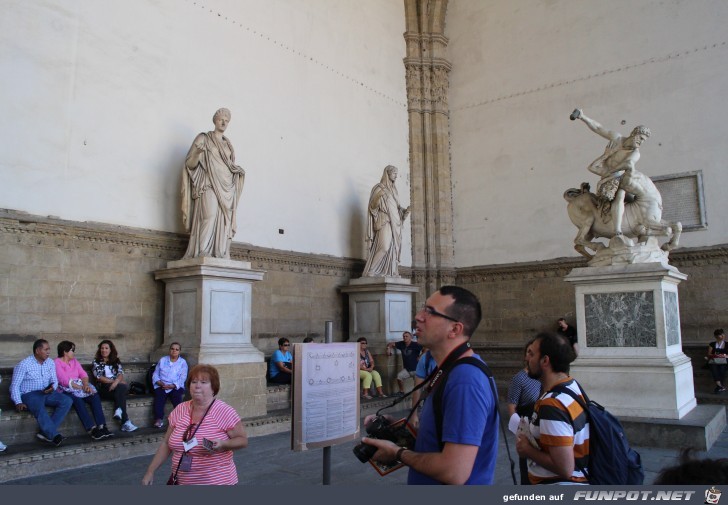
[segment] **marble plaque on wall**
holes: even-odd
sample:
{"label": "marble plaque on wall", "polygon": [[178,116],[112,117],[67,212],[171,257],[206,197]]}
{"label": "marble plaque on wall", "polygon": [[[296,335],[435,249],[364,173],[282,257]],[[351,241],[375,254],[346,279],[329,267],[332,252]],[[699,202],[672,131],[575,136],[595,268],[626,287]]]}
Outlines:
{"label": "marble plaque on wall", "polygon": [[244,333],[244,325],[243,316],[245,309],[245,298],[243,292],[214,290],[210,294],[211,298],[210,303],[210,334],[240,334]]}
{"label": "marble plaque on wall", "polygon": [[666,345],[676,345],[680,343],[680,327],[679,310],[677,297],[677,293],[665,290],[664,295],[665,321],[666,325]]}
{"label": "marble plaque on wall", "polygon": [[196,313],[195,309],[197,296],[197,291],[194,289],[185,289],[177,291],[170,291],[171,307],[171,316],[169,319],[170,328],[169,333],[173,335],[195,335],[196,331]]}
{"label": "marble plaque on wall", "polygon": [[374,333],[380,331],[380,301],[358,301],[355,306],[356,308],[356,326],[355,331],[359,333]]}
{"label": "marble plaque on wall", "polygon": [[656,347],[656,331],[654,305],[654,296],[652,291],[590,294],[584,294],[585,311],[586,337],[588,347]]}

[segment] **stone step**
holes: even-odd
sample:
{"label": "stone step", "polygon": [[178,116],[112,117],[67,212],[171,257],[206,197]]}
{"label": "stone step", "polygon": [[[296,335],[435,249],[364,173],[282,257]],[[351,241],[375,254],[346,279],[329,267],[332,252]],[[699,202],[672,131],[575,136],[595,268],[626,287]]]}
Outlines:
{"label": "stone step", "polygon": [[[15,445],[35,442],[38,426],[34,417],[28,412],[17,412],[11,407],[5,406],[0,417],[0,439],[7,445]],[[152,411],[153,398],[147,394],[143,396],[129,396],[127,400],[127,412],[132,423],[141,428],[152,428],[154,421]],[[68,437],[78,437],[90,438],[83,427],[75,411],[72,407],[59,428],[59,432]],[[121,423],[113,418],[114,410],[114,405],[113,401],[102,400],[102,406],[109,430],[117,434],[122,433],[120,429]],[[167,416],[172,409],[171,402],[167,401],[165,407],[165,413]],[[50,413],[53,409],[47,409]]]}
{"label": "stone step", "polygon": [[[59,447],[53,447],[36,439],[32,441],[8,445],[8,449],[0,455],[0,483],[22,478],[33,475],[69,470],[106,462],[110,459],[121,460],[139,456],[152,456],[164,438],[165,431],[149,427],[144,427],[132,433],[117,432],[114,437],[95,442],[84,435],[71,436]],[[243,420],[247,433],[250,438],[290,431],[291,427],[291,412],[289,408],[270,411],[267,415]],[[365,416],[391,404],[393,399],[387,398],[361,401],[361,417]]]}

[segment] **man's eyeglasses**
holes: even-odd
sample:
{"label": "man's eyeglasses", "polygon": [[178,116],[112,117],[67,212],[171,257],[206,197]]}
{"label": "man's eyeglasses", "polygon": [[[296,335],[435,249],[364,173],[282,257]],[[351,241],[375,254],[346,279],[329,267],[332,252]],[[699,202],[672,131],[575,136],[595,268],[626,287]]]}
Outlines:
{"label": "man's eyeglasses", "polygon": [[288,343],[286,343],[281,345],[284,347],[288,347],[291,345]]}
{"label": "man's eyeglasses", "polygon": [[426,305],[425,304],[422,308],[423,311],[428,315],[438,316],[453,322],[460,322],[460,321],[448,315],[441,313],[437,311],[431,307]]}

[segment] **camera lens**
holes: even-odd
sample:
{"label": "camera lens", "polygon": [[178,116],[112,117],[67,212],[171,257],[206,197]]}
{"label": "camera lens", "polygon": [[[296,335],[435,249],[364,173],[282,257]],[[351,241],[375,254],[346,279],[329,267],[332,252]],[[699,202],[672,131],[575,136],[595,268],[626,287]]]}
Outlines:
{"label": "camera lens", "polygon": [[363,463],[365,463],[371,459],[378,449],[374,446],[362,443],[360,443],[353,448],[353,452],[358,459]]}

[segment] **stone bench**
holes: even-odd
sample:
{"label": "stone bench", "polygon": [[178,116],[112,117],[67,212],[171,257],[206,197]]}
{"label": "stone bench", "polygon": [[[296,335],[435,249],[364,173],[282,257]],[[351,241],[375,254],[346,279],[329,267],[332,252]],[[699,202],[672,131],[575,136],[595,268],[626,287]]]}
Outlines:
{"label": "stone bench", "polygon": [[[10,397],[9,388],[12,376],[12,368],[1,368],[0,373],[3,379],[0,385],[0,408],[3,412],[0,416],[0,439],[7,445],[23,444],[37,441],[38,424],[30,412],[17,412]],[[153,398],[151,394],[143,395],[129,395],[127,399],[127,412],[132,423],[139,427],[152,427],[154,421],[152,411]],[[84,436],[86,432],[72,407],[59,428],[60,433],[67,437]],[[128,383],[135,382],[145,383],[147,371],[151,365],[150,363],[133,363],[124,366],[125,375]],[[110,431],[115,434],[120,432],[120,422],[113,419],[115,407],[112,400],[102,400],[102,407]],[[171,403],[167,401],[164,412],[168,414],[172,409]],[[89,372],[91,366],[84,366],[85,371]],[[53,410],[49,408],[49,414]]]}

